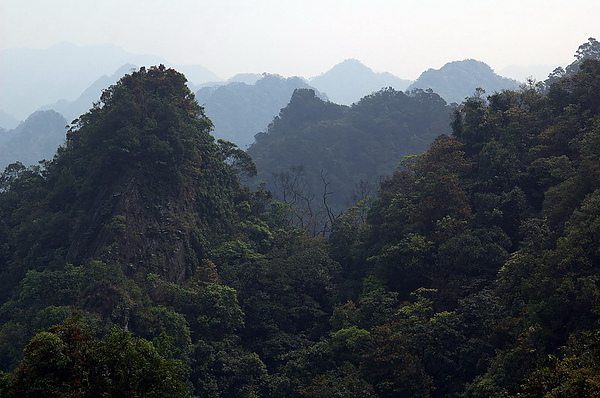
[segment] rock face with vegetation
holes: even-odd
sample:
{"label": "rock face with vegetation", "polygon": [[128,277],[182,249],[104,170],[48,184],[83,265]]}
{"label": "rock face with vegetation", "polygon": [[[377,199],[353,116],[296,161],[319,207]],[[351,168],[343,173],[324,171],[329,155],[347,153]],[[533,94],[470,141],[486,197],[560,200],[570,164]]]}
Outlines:
{"label": "rock face with vegetation", "polygon": [[[263,186],[251,191],[239,182],[256,171],[249,156],[229,142],[215,142],[209,133],[211,125],[178,72],[160,67],[142,69],[124,77],[102,95],[101,102],[70,127],[66,143],[53,160],[32,168],[13,163],[0,175],[0,396],[265,397],[535,397],[542,396],[591,397],[600,395],[600,338],[598,305],[600,273],[600,60],[586,59],[579,66],[579,71],[544,88],[532,84],[518,90],[468,98],[452,112],[451,131],[435,138],[424,153],[404,159],[399,169],[382,181],[372,198],[365,197],[335,218],[329,237],[314,237],[293,218],[295,204],[275,200]],[[411,102],[391,89],[364,99],[365,113],[352,113],[355,109],[318,101],[309,91],[297,91],[292,104],[272,124],[281,133],[320,124],[325,130],[352,114],[362,124],[382,127],[391,123],[396,107],[386,107],[385,97]]]}
{"label": "rock face with vegetation", "polygon": [[[166,308],[165,295],[171,283],[192,283],[196,286],[217,280],[212,274],[214,265],[207,260],[208,252],[233,233],[235,214],[235,198],[241,191],[237,173],[251,171],[244,163],[248,156],[227,142],[215,143],[209,132],[212,125],[185,85],[185,76],[161,66],[127,75],[103,93],[100,103],[77,120],[69,130],[66,144],[44,168],[26,168],[19,164],[10,165],[3,175],[2,258],[2,297],[14,306],[13,311],[3,312],[3,334],[9,324],[22,329],[20,339],[76,308],[93,317],[137,331],[140,335],[158,337],[165,327],[178,335],[181,342],[185,342],[190,332],[181,315]],[[202,292],[216,295],[213,300],[233,300],[231,310],[236,311],[235,297],[227,288],[217,285]],[[11,283],[19,284],[30,293],[12,295]],[[38,317],[39,323],[28,324],[23,320],[29,316]],[[183,330],[171,322],[182,322]],[[212,311],[206,313],[208,323]]]}

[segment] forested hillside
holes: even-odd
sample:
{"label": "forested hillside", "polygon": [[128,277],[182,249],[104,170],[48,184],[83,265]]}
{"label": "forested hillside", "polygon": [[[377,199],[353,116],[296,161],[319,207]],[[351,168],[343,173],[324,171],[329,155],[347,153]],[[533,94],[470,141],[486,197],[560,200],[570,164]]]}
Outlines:
{"label": "forested hillside", "polygon": [[450,120],[451,108],[436,94],[430,91],[416,90],[408,94],[387,88],[367,96],[350,107],[320,100],[312,90],[296,90],[289,103],[272,122],[267,131],[256,135],[256,142],[247,150],[257,165],[259,181],[265,181],[277,199],[303,208],[305,221],[311,224],[311,219],[323,217],[315,214],[324,207],[324,194],[330,211],[337,214],[356,201],[353,197],[362,197],[366,188],[370,185],[374,189],[381,178],[392,173],[404,156],[421,154],[438,135],[450,132]]}
{"label": "forested hillside", "polygon": [[[299,90],[250,152],[262,165],[254,149],[277,144],[283,160],[306,148],[300,160],[316,163],[337,159],[324,176],[359,174],[386,161],[400,166],[382,181],[373,197],[366,196],[334,219],[329,237],[313,237],[290,218],[298,203],[274,199],[263,186],[251,190],[240,183],[257,172],[249,155],[227,141],[215,141],[210,134],[211,124],[178,72],[161,66],[135,71],[104,92],[99,103],[70,127],[66,144],[52,160],[34,168],[12,163],[0,176],[0,396],[357,397],[477,397],[600,396],[600,331],[598,326],[600,287],[600,60],[588,59],[580,63],[580,71],[543,88],[532,83],[518,90],[470,97],[451,112],[443,100],[433,92],[417,91],[409,95],[389,89],[372,94],[350,108],[321,101],[310,90]],[[428,136],[433,142],[422,154],[415,153]],[[281,144],[285,134],[294,137],[289,148]],[[336,155],[355,145],[357,151]]]}

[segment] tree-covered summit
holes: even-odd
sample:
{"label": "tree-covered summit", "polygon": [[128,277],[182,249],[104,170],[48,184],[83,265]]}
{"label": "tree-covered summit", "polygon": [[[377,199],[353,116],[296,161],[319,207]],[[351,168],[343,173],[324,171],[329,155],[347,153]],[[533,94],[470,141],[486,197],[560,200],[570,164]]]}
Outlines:
{"label": "tree-covered summit", "polygon": [[[404,156],[422,153],[436,136],[450,132],[449,126],[451,109],[442,98],[430,91],[417,90],[407,93],[386,88],[365,97],[351,106],[339,105],[319,99],[313,91],[300,89],[295,91],[289,103],[272,122],[267,131],[256,135],[256,142],[247,150],[257,164],[258,180],[265,181],[277,199],[286,201],[290,194],[305,197],[303,206],[308,208],[309,197],[312,202],[312,208],[322,207],[325,193],[331,210],[336,214],[355,201],[357,188],[361,183],[375,186],[380,178],[393,172]],[[303,180],[300,184],[289,182]]]}
{"label": "tree-covered summit", "polygon": [[[63,258],[75,264],[85,263],[88,259],[99,259],[116,264],[128,272],[157,272],[177,281],[190,276],[194,266],[202,257],[200,253],[208,249],[208,243],[228,233],[233,215],[233,196],[240,187],[238,179],[239,166],[246,162],[245,168],[252,167],[244,153],[228,143],[215,143],[210,131],[212,126],[186,85],[185,77],[174,70],[159,66],[140,70],[124,77],[116,84],[105,90],[97,104],[70,126],[65,146],[60,148],[55,158],[36,174],[30,176],[39,184],[35,193],[25,192],[16,199],[15,208],[31,207],[36,222],[26,228],[43,228],[38,234],[26,229],[15,242],[17,254],[28,245],[33,248],[24,256],[27,262],[42,268],[51,262],[48,257]],[[40,241],[40,236],[55,235],[51,231],[53,223],[59,223],[60,235]]]}

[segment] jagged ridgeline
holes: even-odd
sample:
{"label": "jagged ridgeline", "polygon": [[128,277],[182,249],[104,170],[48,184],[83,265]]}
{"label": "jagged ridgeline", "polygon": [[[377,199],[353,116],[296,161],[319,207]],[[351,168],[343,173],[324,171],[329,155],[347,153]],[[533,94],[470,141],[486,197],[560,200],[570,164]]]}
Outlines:
{"label": "jagged ridgeline", "polygon": [[[104,92],[98,104],[71,125],[65,145],[43,171],[30,171],[30,182],[21,178],[11,190],[15,197],[15,207],[22,209],[12,222],[23,224],[14,241],[14,259],[16,266],[23,269],[56,267],[65,262],[80,265],[91,259],[118,265],[128,275],[156,273],[174,281],[181,281],[189,277],[208,249],[229,232],[233,213],[233,197],[239,189],[237,166],[244,157],[244,153],[225,141],[216,143],[209,133],[212,126],[186,85],[185,77],[174,70],[160,66],[138,71],[124,77]],[[16,165],[12,169],[16,176],[20,172]]]}

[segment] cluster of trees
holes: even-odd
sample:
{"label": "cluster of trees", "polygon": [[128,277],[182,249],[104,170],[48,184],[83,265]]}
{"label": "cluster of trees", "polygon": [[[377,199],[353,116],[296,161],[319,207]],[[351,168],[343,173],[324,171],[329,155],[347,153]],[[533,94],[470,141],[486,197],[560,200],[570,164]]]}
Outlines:
{"label": "cluster of trees", "polygon": [[[343,308],[345,319],[355,319],[350,325],[370,333],[372,340],[379,339],[355,365],[379,396],[592,396],[598,395],[599,362],[597,357],[599,277],[599,175],[600,103],[596,94],[600,80],[600,60],[583,62],[580,72],[551,86],[547,95],[540,94],[533,86],[483,97],[469,98],[455,113],[452,136],[440,136],[423,156],[407,159],[400,170],[382,184],[365,226],[351,210],[331,236],[332,257],[346,267],[347,279],[363,282],[353,287],[360,298]],[[388,316],[374,326],[362,323],[360,299],[372,289],[395,299]],[[375,378],[367,364],[372,355],[389,367]],[[311,380],[319,380],[328,373],[322,373]]]}
{"label": "cluster of trees", "polygon": [[[278,201],[263,187],[250,191],[239,180],[256,172],[249,155],[226,141],[215,142],[209,133],[211,124],[185,85],[184,75],[159,66],[129,74],[105,92],[100,103],[71,127],[66,144],[51,162],[30,169],[14,163],[2,173],[0,186],[0,396],[127,396],[298,397],[594,396],[600,394],[600,345],[598,301],[600,294],[600,104],[600,60],[588,60],[580,64],[580,71],[541,90],[535,84],[486,96],[481,92],[454,109],[451,134],[439,136],[422,155],[405,157],[397,171],[381,183],[374,198],[365,197],[336,217],[329,237],[313,237],[289,218],[294,205]],[[356,104],[372,110],[359,118],[353,109],[316,101],[312,92],[299,90],[293,98],[305,106],[274,121],[273,126],[319,120],[325,130],[348,112],[366,125],[385,124],[394,107],[380,108],[382,96],[409,102],[411,97],[386,89]],[[420,91],[413,96],[431,99],[434,94]]]}

